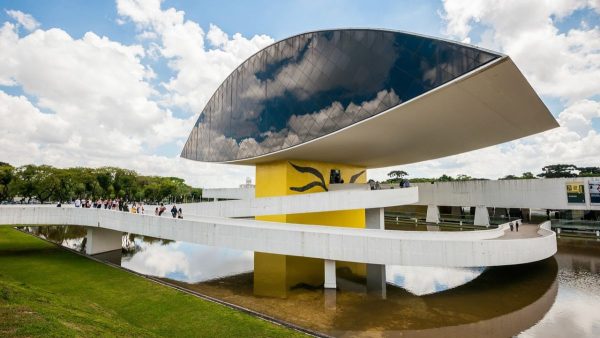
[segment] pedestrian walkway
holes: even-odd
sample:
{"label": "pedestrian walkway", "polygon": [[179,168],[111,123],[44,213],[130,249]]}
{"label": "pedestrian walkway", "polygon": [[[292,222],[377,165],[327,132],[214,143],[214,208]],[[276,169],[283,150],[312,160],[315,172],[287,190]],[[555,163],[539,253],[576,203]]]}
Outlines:
{"label": "pedestrian walkway", "polygon": [[[86,208],[62,208],[38,206],[0,206],[0,224],[7,226],[25,224],[80,225],[88,227],[87,245],[91,248],[89,254],[98,253],[107,248],[121,248],[121,234],[125,232],[165,239],[233,249],[330,260],[387,265],[458,267],[473,267],[521,264],[545,259],[556,253],[556,234],[551,231],[549,221],[539,225],[525,225],[518,234],[505,231],[506,225],[499,229],[458,232],[434,232],[400,231],[284,223],[194,215],[185,219],[119,212],[114,210]],[[339,205],[339,201],[334,201],[328,206]],[[344,197],[332,193],[331,198]],[[536,227],[543,236],[536,236]]]}
{"label": "pedestrian walkway", "polygon": [[504,239],[532,238],[539,237],[542,235],[538,234],[539,226],[540,225],[524,223],[519,226],[519,231],[517,232],[515,227],[515,230],[511,232],[510,229],[506,230],[503,236],[496,238],[501,240]]}

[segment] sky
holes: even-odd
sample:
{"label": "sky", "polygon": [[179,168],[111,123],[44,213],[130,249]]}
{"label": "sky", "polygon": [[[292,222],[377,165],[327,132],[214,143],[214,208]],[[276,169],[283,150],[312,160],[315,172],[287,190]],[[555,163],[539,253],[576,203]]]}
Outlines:
{"label": "sky", "polygon": [[59,167],[86,166],[117,166],[135,170],[144,175],[178,176],[197,187],[235,187],[254,175],[254,167],[195,162],[178,157],[183,145],[206,102],[230,72],[252,54],[276,41],[302,32],[326,28],[366,27],[408,31],[472,44],[504,53],[512,58],[560,124],[559,128],[511,142],[445,158],[396,167],[368,170],[368,177],[382,181],[390,170],[403,169],[412,177],[433,177],[463,174],[494,179],[510,174],[540,173],[543,166],[558,163],[569,163],[584,166],[600,166],[600,0],[495,1],[487,0],[399,1],[242,1],[124,0],[110,1],[64,0],[44,1],[28,0],[16,1],[0,0],[0,160],[14,165],[47,164]]}

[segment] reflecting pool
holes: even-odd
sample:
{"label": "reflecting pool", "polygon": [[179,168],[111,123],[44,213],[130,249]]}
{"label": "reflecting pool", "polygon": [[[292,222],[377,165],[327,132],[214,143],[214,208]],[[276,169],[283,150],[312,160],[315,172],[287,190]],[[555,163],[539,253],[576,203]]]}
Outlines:
{"label": "reflecting pool", "polygon": [[[422,267],[386,266],[386,274],[388,283],[385,297],[366,293],[364,288],[344,288],[344,281],[338,281],[341,290],[331,292],[318,288],[299,287],[292,290],[286,299],[253,296],[253,253],[164,240],[132,234],[124,234],[122,252],[96,256],[137,272],[162,278],[176,284],[325,334],[337,336],[386,336],[419,337],[437,336],[458,337],[475,336],[498,337],[600,337],[600,241],[593,239],[577,239],[559,238],[559,252],[552,258],[537,263],[503,267],[461,269]],[[80,227],[28,227],[27,231],[78,251],[85,251],[85,230]]]}

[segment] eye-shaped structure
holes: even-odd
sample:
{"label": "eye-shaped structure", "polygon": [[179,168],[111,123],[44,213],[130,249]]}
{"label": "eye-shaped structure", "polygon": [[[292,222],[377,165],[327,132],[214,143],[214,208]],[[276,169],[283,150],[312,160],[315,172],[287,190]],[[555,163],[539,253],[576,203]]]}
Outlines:
{"label": "eye-shaped structure", "polygon": [[500,143],[540,132],[558,126],[555,120],[508,56],[462,44],[403,32],[366,29],[344,29],[312,32],[294,36],[272,44],[247,59],[225,79],[204,108],[183,149],[182,157],[199,161],[253,164],[285,159],[294,159],[353,164],[369,168],[410,163],[454,154]]}

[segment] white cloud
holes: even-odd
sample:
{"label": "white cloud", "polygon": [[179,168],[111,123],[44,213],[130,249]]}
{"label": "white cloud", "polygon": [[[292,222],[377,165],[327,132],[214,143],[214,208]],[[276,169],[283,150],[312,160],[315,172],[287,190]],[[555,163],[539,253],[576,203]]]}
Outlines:
{"label": "white cloud", "polygon": [[444,291],[462,285],[478,277],[484,270],[483,268],[452,268],[430,267],[402,266],[386,266],[387,281],[391,283],[399,286],[414,294],[419,296]]}
{"label": "white cloud", "polygon": [[[530,171],[536,174],[541,173],[541,168],[549,164],[564,163],[569,163],[582,166],[597,165],[600,147],[600,133],[592,128],[593,118],[600,118],[600,102],[591,100],[580,100],[570,105],[560,113],[557,119],[561,127],[519,140],[458,155],[430,161],[402,166],[412,177],[438,177],[445,173],[454,176],[461,174],[467,174],[474,177],[482,177],[494,179],[511,174],[519,174]],[[394,167],[369,170],[369,177],[380,180],[386,178],[386,174]]]}
{"label": "white cloud", "polygon": [[[504,1],[482,0],[445,0],[443,17],[446,22],[446,34],[454,38],[461,40],[480,40],[482,46],[501,51],[512,57],[539,94],[556,97],[571,102],[600,93],[600,48],[600,27],[574,27],[563,33],[558,29],[557,23],[577,10],[590,7],[599,10],[598,1],[574,0],[550,1],[528,1],[510,0]],[[482,34],[475,39],[473,28],[476,24],[483,28]]]}
{"label": "white cloud", "polygon": [[187,256],[183,252],[171,249],[169,246],[159,245],[151,245],[140,241],[136,241],[138,245],[142,246],[142,250],[136,253],[128,260],[123,260],[122,265],[126,268],[131,269],[144,274],[161,277],[166,277],[171,274],[182,274],[189,277],[190,271],[190,263]]}
{"label": "white cloud", "polygon": [[[61,167],[72,166],[119,166],[136,170],[143,174],[179,176],[185,178],[191,184],[210,187],[226,185],[233,186],[242,183],[245,177],[253,175],[253,168],[200,163],[153,154],[156,148],[164,146],[181,148],[196,118],[192,116],[184,119],[175,117],[161,102],[160,94],[149,81],[157,77],[152,68],[143,62],[147,52],[142,45],[125,45],[88,31],[79,39],[75,39],[61,29],[36,30],[21,37],[16,24],[5,22],[0,28],[0,86],[19,86],[27,96],[12,96],[0,89],[0,115],[3,121],[15,121],[0,125],[0,158],[13,164],[42,163]],[[204,38],[203,33],[195,36],[193,27],[200,29],[196,23],[186,22],[185,28],[192,34],[168,40],[174,56],[196,48],[196,37]],[[154,13],[140,12],[136,14],[142,22],[162,19],[155,26],[165,26],[172,21],[181,22],[183,14],[172,10]],[[160,50],[156,57],[164,57],[165,45],[154,44]],[[143,38],[152,39],[156,31],[149,29]],[[175,29],[168,34],[177,36]],[[230,57],[223,51],[225,60]],[[199,43],[203,51],[203,39]],[[212,78],[216,84],[220,79]]]}
{"label": "white cloud", "polygon": [[[117,0],[118,14],[134,23],[146,38],[150,33],[154,33],[160,41],[156,46],[163,57],[169,60],[169,67],[177,74],[162,86],[168,91],[166,103],[199,114],[214,92],[225,78],[240,64],[252,54],[273,42],[271,37],[264,35],[256,35],[248,39],[237,33],[231,38],[216,25],[211,24],[207,34],[198,23],[185,19],[185,13],[172,8],[161,10],[161,1]],[[212,48],[206,48],[205,39],[207,40]]]}
{"label": "white cloud", "polygon": [[6,13],[15,20],[28,31],[32,31],[39,27],[40,25],[31,15],[23,13],[23,12],[16,10],[6,10]]}

